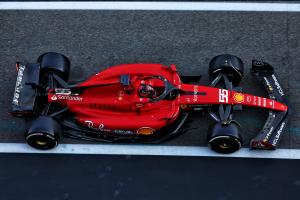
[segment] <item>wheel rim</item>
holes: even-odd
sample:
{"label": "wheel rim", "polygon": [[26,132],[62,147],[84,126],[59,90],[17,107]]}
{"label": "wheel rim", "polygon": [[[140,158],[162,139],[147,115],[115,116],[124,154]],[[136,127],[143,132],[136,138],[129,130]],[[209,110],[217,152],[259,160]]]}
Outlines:
{"label": "wheel rim", "polygon": [[47,145],[47,142],[45,141],[36,140],[36,143],[41,146],[43,146]]}
{"label": "wheel rim", "polygon": [[33,134],[29,134],[26,138],[27,143],[31,146],[37,149],[45,150],[53,148],[58,145],[58,140],[54,137],[48,134],[44,133],[31,133]]}
{"label": "wheel rim", "polygon": [[219,147],[222,149],[229,149],[231,146],[228,142],[222,141],[223,142],[219,144]]}
{"label": "wheel rim", "polygon": [[211,149],[219,153],[232,153],[240,149],[241,147],[241,141],[237,138],[230,136],[218,136],[213,138],[209,141],[211,148]]}

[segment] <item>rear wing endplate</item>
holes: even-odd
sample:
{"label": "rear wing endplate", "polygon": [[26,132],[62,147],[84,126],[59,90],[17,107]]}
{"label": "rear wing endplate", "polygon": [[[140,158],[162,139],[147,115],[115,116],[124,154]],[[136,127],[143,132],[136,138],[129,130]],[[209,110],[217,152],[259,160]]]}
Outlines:
{"label": "rear wing endplate", "polygon": [[21,117],[25,115],[29,115],[33,114],[35,106],[37,94],[37,86],[39,82],[40,68],[39,64],[32,63],[28,64],[17,63],[18,74],[17,77],[15,88],[14,95],[12,102],[12,113],[14,116],[18,116]]}

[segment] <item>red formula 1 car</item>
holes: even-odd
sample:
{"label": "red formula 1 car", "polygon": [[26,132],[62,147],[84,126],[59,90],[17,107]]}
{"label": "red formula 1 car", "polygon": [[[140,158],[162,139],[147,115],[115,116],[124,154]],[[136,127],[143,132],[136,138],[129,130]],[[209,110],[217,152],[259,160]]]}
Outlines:
{"label": "red formula 1 car", "polygon": [[207,110],[210,115],[216,122],[210,129],[208,136],[208,143],[214,151],[222,153],[229,153],[237,151],[242,145],[239,123],[233,118],[233,110],[240,110],[242,106],[251,106],[269,110],[269,116],[266,123],[260,133],[251,142],[250,146],[254,149],[275,149],[282,135],[288,119],[288,108],[284,93],[274,73],[273,69],[268,63],[253,60],[251,73],[262,81],[268,93],[268,98],[242,93],[241,88],[237,87],[243,76],[243,63],[241,59],[232,55],[220,55],[213,58],[210,63],[209,74],[211,81],[209,86],[198,85],[201,76],[179,76],[175,66],[166,66],[159,64],[127,64],[111,67],[94,75],[85,81],[76,83],[69,83],[70,62],[64,55],[49,52],[39,56],[37,63],[17,64],[18,73],[13,101],[12,115],[19,117],[25,117],[29,121],[29,126],[25,134],[26,141],[33,147],[40,149],[51,149],[57,145],[61,135],[80,139],[105,142],[131,142],[154,143],[169,139],[181,133],[186,120],[190,112]]}

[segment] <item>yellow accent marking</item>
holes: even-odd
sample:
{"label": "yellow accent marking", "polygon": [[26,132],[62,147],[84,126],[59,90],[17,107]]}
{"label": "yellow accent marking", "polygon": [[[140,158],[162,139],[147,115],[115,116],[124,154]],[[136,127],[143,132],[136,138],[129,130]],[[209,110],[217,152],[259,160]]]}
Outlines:
{"label": "yellow accent marking", "polygon": [[139,129],[138,129],[137,133],[143,135],[150,135],[154,133],[154,129],[153,129],[149,127],[143,127]]}
{"label": "yellow accent marking", "polygon": [[244,95],[240,93],[235,93],[233,99],[234,97],[234,101],[237,103],[245,102],[244,101]]}
{"label": "yellow accent marking", "polygon": [[47,144],[47,142],[37,141],[36,142],[37,144],[43,146]]}

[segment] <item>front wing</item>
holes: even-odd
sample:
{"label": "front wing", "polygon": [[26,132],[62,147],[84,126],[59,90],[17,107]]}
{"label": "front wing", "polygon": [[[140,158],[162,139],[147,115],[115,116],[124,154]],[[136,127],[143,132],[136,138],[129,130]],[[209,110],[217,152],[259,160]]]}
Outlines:
{"label": "front wing", "polygon": [[267,63],[259,61],[253,60],[252,65],[251,73],[261,82],[262,82],[265,88],[268,93],[269,98],[283,103],[288,106],[288,110],[283,112],[271,110],[269,110],[269,115],[267,120],[259,134],[254,138],[251,141],[250,145],[252,149],[270,149],[268,150],[276,149],[278,143],[284,132],[287,126],[288,118],[290,111],[286,97],[281,85],[279,83],[275,73],[273,67]]}

